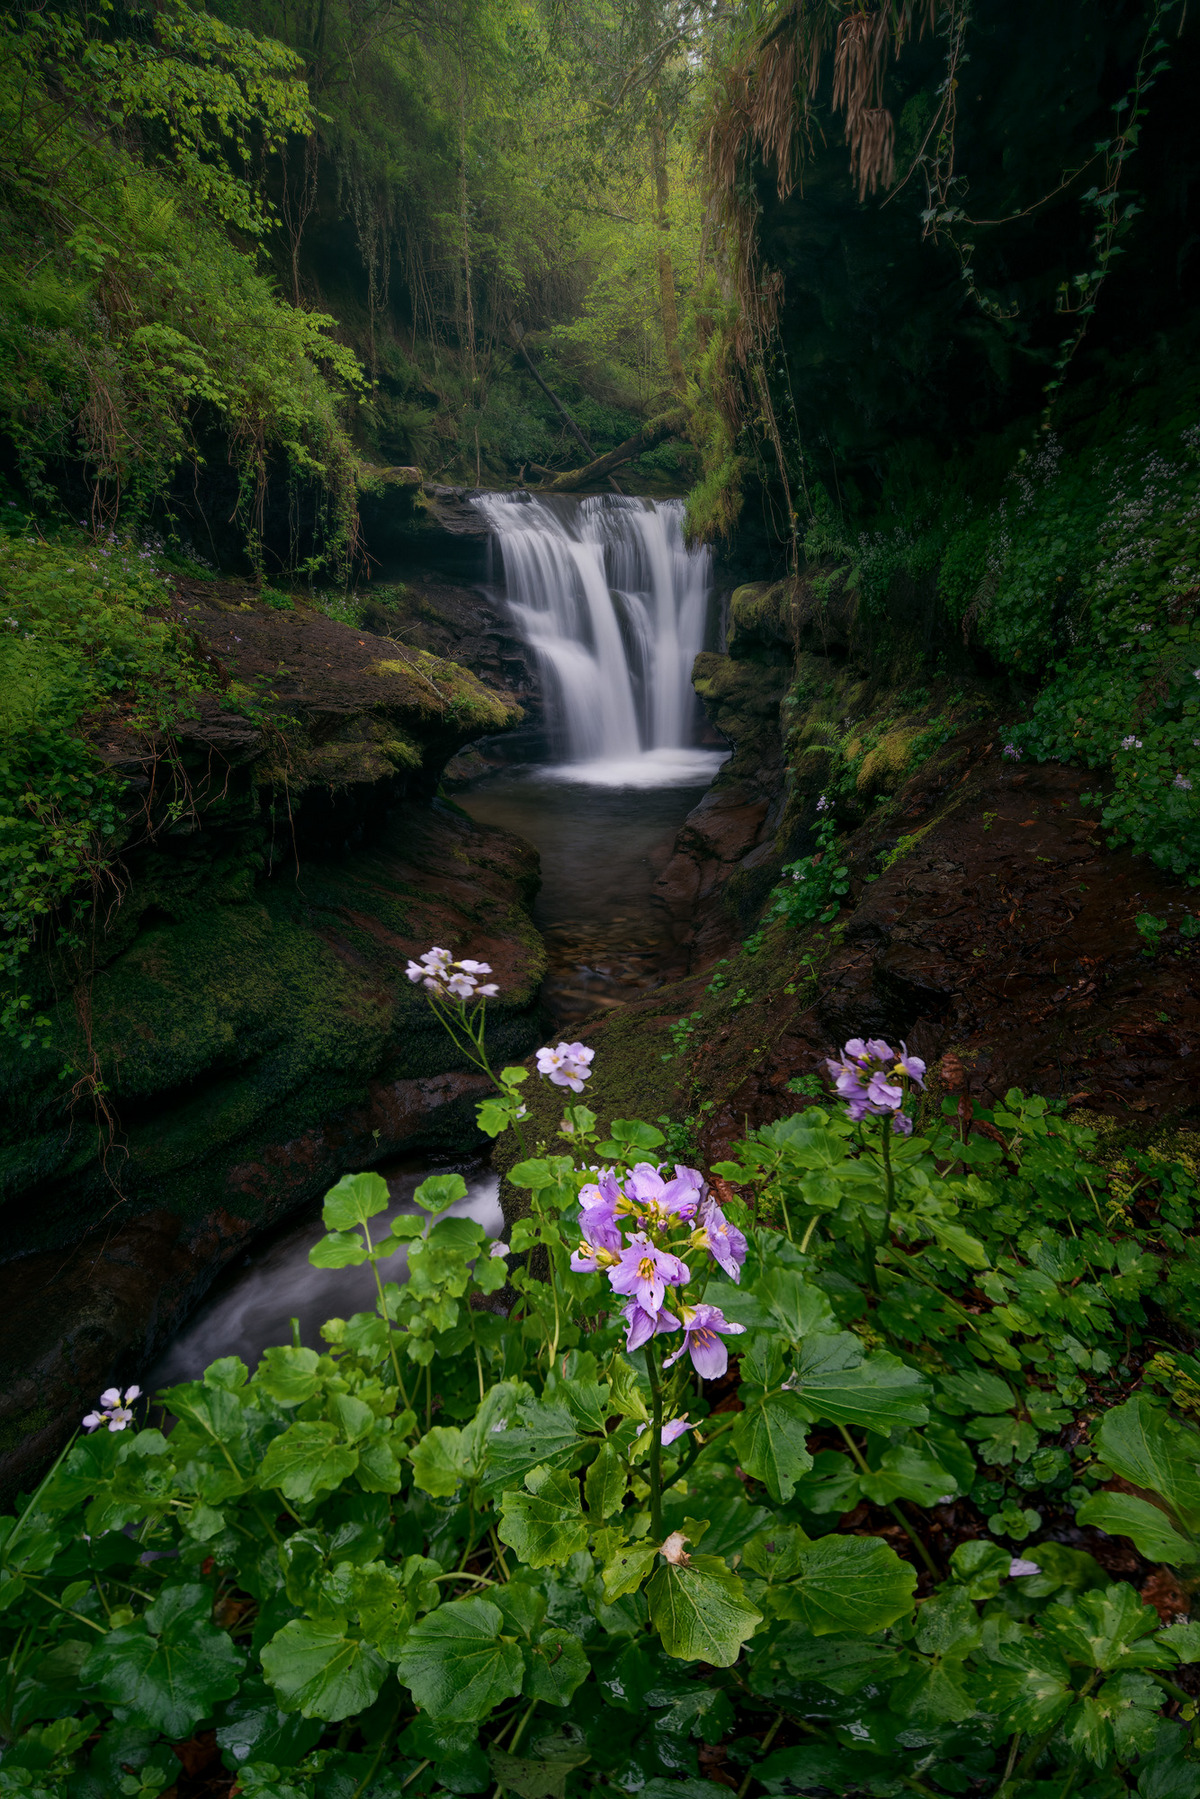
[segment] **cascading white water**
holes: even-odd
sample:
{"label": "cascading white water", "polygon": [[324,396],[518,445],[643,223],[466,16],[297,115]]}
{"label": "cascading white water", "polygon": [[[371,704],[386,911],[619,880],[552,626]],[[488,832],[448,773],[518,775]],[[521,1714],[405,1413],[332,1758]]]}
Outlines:
{"label": "cascading white water", "polygon": [[537,653],[545,672],[550,723],[571,765],[627,767],[640,753],[679,751],[693,743],[698,714],[690,679],[693,660],[703,646],[712,559],[706,547],[688,548],[682,535],[683,502],[656,502],[613,496],[554,501],[511,495],[477,495],[473,500],[495,533],[503,559],[507,598],[520,631]]}

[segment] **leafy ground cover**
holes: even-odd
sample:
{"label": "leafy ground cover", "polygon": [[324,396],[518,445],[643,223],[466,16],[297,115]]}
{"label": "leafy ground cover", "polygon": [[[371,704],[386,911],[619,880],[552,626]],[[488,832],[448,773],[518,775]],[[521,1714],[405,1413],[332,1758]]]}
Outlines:
{"label": "leafy ground cover", "polygon": [[[716,1799],[723,1793],[981,1794],[1017,1799],[1190,1799],[1200,1771],[1194,1739],[1200,1628],[1188,1615],[1200,1549],[1195,1170],[1147,1151],[1107,1173],[1093,1134],[1015,1091],[966,1135],[964,1112],[921,1098],[922,1064],[874,1043],[848,1045],[835,1100],[749,1134],[711,1174],[657,1163],[665,1139],[654,1125],[616,1120],[604,1141],[582,1102],[567,1106],[559,1148],[539,1143],[510,1172],[528,1207],[503,1245],[445,1210],[464,1190],[457,1175],[428,1178],[412,1214],[375,1241],[387,1186],[375,1175],[346,1176],[327,1196],[318,1265],[357,1266],[409,1243],[409,1283],[379,1286],[377,1308],[323,1326],[324,1348],[275,1346],[252,1373],[231,1357],[154,1400],[111,1392],[19,1514],[0,1525],[0,1620],[5,1654],[0,1791],[72,1795],[238,1792],[276,1799],[480,1792]],[[411,967],[485,1065],[478,998],[483,965]],[[521,1068],[503,1070],[480,1121],[492,1134],[524,1127]],[[590,1073],[584,1046],[562,1044],[538,1057],[553,1084],[581,1090]]]}

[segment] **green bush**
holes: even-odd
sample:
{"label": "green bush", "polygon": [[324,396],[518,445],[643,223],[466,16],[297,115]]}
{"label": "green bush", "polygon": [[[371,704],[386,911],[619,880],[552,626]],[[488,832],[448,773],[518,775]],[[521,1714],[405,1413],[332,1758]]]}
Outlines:
{"label": "green bush", "polygon": [[[535,1153],[510,1170],[530,1209],[493,1253],[475,1222],[443,1214],[466,1190],[458,1175],[431,1176],[416,1193],[422,1211],[377,1228],[389,1191],[376,1175],[346,1176],[326,1197],[319,1266],[375,1265],[378,1307],[323,1326],[325,1348],[271,1347],[252,1374],[235,1357],[162,1394],[140,1430],[116,1392],[0,1533],[1,1790],[35,1798],[162,1794],[178,1780],[186,1743],[212,1740],[239,1792],[263,1799],[398,1799],[402,1792],[717,1798],[702,1769],[723,1768],[743,1792],[986,1793],[1013,1799],[1189,1799],[1200,1780],[1192,1694],[1200,1625],[1183,1617],[1164,1628],[1129,1576],[1109,1573],[1090,1551],[1117,1537],[1124,1568],[1167,1562],[1187,1585],[1200,1570],[1200,1435],[1139,1379],[1187,1397],[1191,1356],[1153,1359],[1152,1298],[1193,1342],[1197,1186],[1185,1167],[1146,1152],[1109,1183],[1092,1134],[1015,1092],[963,1141],[952,1101],[901,1139],[819,1106],[750,1134],[714,1171],[742,1197],[693,1217],[647,1197],[660,1130],[617,1120],[603,1141],[583,1105],[563,1120],[569,1154]],[[686,1255],[695,1297],[669,1298],[698,1331],[697,1303],[716,1304],[741,1360],[726,1383],[701,1383],[669,1334],[630,1354],[602,1260],[579,1253],[597,1162],[615,1171],[623,1218]],[[408,1285],[382,1284],[377,1262],[407,1242]],[[516,1071],[505,1071],[487,1128],[514,1116]]]}

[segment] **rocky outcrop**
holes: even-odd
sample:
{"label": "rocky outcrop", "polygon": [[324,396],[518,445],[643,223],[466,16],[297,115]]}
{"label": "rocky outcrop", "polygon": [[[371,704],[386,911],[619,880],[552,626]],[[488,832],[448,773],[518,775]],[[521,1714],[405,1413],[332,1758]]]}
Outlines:
{"label": "rocky outcrop", "polygon": [[502,990],[489,1025],[496,1055],[511,1061],[537,1041],[542,948],[527,911],[538,881],[536,854],[518,838],[479,826],[437,794],[443,763],[467,742],[518,724],[520,707],[465,669],[418,646],[343,625],[303,606],[279,611],[226,584],[181,583],[174,603],[222,683],[176,724],[171,745],[137,736],[116,715],[97,725],[97,749],[130,780],[126,841],[111,884],[99,892],[90,939],[45,961],[37,1000],[50,1020],[48,1043],[6,1053],[0,1175],[0,1439],[10,1480],[22,1480],[109,1378],[143,1368],[224,1263],[256,1233],[325,1190],[342,1172],[418,1146],[453,1148],[472,1142],[479,1079],[455,1054],[405,973],[406,959],[439,942],[491,962]]}

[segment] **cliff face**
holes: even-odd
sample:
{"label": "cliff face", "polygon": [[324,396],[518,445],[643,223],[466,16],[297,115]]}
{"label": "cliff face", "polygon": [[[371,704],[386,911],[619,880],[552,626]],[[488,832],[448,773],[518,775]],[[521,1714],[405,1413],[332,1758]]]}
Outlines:
{"label": "cliff face", "polygon": [[6,1055],[0,1177],[0,1437],[10,1482],[30,1472],[108,1378],[137,1374],[224,1263],[258,1231],[322,1192],[344,1172],[418,1146],[459,1149],[475,1140],[473,1103],[483,1084],[455,1055],[404,971],[407,959],[438,943],[491,962],[502,991],[490,1022],[495,1054],[511,1061],[537,1041],[542,948],[527,909],[539,881],[535,852],[515,837],[479,826],[437,795],[442,765],[467,742],[517,725],[522,711],[511,695],[431,652],[300,607],[278,612],[228,585],[179,583],[175,604],[226,680],[177,730],[169,765],[161,742],[134,741],[114,717],[97,724],[97,749],[130,780],[126,842],[111,883],[98,892],[90,942],[43,963],[38,1003],[52,1020],[48,1045]]}

